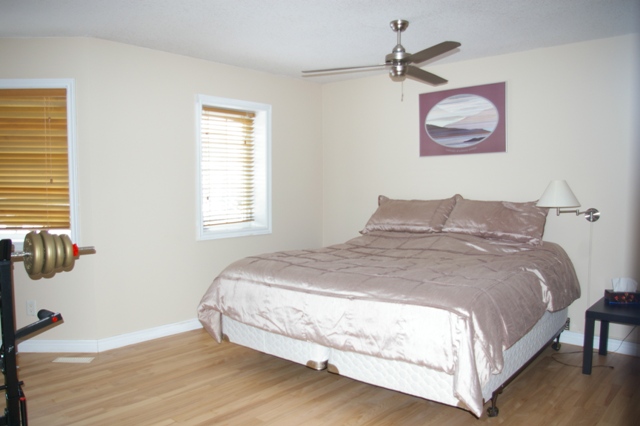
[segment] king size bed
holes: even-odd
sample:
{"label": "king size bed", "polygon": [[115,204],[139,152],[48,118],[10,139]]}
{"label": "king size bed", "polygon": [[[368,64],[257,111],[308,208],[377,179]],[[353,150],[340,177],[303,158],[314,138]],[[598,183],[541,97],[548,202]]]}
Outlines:
{"label": "king size bed", "polygon": [[503,386],[564,329],[568,307],[581,293],[572,263],[559,245],[541,241],[547,212],[531,203],[468,200],[458,195],[444,200],[393,200],[380,196],[378,208],[356,239],[319,249],[287,251],[248,257],[231,264],[214,280],[198,306],[198,316],[205,329],[218,341],[227,340],[318,369],[324,369],[358,380],[468,410],[480,418],[484,404],[491,400],[490,416],[497,414],[496,399]]}

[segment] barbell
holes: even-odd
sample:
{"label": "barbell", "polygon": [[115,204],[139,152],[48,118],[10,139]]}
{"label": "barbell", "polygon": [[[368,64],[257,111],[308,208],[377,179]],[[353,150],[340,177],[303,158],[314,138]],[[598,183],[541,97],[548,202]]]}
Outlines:
{"label": "barbell", "polygon": [[79,247],[71,241],[70,237],[64,234],[60,235],[52,234],[45,230],[39,232],[33,231],[28,233],[25,237],[22,252],[11,253],[12,259],[23,260],[26,271],[31,278],[41,275],[45,276],[49,276],[53,273],[72,270],[76,259],[81,254],[90,254],[95,253],[94,247]]}

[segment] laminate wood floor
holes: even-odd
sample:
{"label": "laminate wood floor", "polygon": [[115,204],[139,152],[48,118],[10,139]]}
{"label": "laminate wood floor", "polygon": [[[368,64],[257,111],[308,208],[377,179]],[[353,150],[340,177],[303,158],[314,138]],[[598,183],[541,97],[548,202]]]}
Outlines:
{"label": "laminate wood floor", "polygon": [[[96,354],[18,354],[20,380],[25,381],[29,426],[128,425],[134,426],[195,425],[423,425],[606,425],[627,426],[640,425],[640,358],[615,354],[604,357],[594,354],[594,365],[605,364],[611,367],[595,367],[591,376],[581,375],[581,348],[565,344],[558,353],[549,348],[513,382],[498,399],[499,417],[489,418],[484,414],[479,420],[466,411],[362,383],[322,371],[318,371],[230,343],[218,344],[202,329]],[[90,364],[56,363],[51,361],[59,357],[96,357]]]}

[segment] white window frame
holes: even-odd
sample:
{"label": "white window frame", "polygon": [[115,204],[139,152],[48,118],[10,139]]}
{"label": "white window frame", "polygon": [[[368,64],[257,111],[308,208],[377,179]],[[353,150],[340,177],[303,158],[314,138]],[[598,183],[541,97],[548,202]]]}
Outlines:
{"label": "white window frame", "polygon": [[[196,179],[197,183],[197,240],[206,240],[268,234],[272,233],[271,192],[271,119],[272,109],[271,105],[253,102],[210,96],[197,94],[196,109],[197,169]],[[209,228],[204,227],[203,216],[202,183],[202,153],[201,120],[203,106],[209,106],[244,111],[250,111],[255,113],[254,139],[255,143],[254,185],[255,191],[254,218],[253,222],[221,225]]]}
{"label": "white window frame", "polygon": [[[76,144],[76,117],[75,94],[75,79],[0,79],[0,88],[5,89],[27,89],[50,88],[62,88],[66,89],[67,99],[67,141],[69,189],[70,215],[70,229],[47,229],[53,234],[68,234],[73,242],[79,242],[79,225],[77,183]],[[10,230],[0,228],[0,239],[11,239],[16,251],[22,251],[25,235],[32,230],[28,229],[22,230]]]}

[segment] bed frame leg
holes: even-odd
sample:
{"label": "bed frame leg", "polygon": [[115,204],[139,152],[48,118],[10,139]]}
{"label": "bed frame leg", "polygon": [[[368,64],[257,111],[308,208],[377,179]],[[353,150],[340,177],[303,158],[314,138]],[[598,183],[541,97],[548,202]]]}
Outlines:
{"label": "bed frame leg", "polygon": [[487,409],[487,413],[489,417],[494,417],[498,416],[499,412],[499,410],[497,406],[496,407],[498,395],[503,392],[504,386],[501,386],[493,392],[491,399],[491,406]]}
{"label": "bed frame leg", "polygon": [[510,377],[499,387],[492,393],[491,401],[491,405],[487,410],[488,417],[495,417],[499,415],[499,410],[497,407],[497,399],[499,394],[501,394],[505,387],[525,369],[545,350],[551,345],[554,350],[559,351],[561,347],[560,340],[560,336],[564,330],[568,329],[569,325],[569,319],[567,319],[565,324],[556,334],[553,338],[549,341],[515,373]]}
{"label": "bed frame leg", "polygon": [[555,341],[551,346],[555,351],[559,351],[561,349],[560,336],[561,335],[558,335],[555,340]]}

